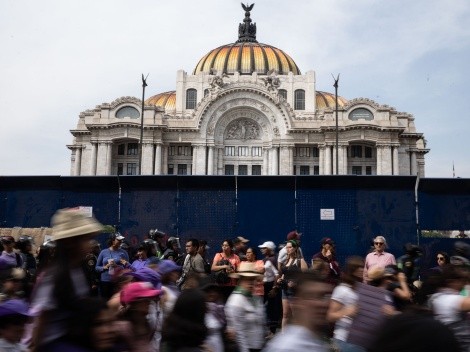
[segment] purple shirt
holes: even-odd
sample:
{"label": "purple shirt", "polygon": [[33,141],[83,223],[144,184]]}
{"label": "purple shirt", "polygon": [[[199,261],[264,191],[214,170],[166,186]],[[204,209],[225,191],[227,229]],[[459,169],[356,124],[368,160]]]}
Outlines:
{"label": "purple shirt", "polygon": [[4,268],[10,268],[21,267],[22,263],[22,259],[19,255],[19,262],[18,264],[17,257],[17,256],[15,252],[8,253],[4,250],[1,254],[1,261],[3,265],[1,265],[6,267]]}
{"label": "purple shirt", "polygon": [[367,282],[368,274],[367,276],[368,271],[371,268],[376,266],[384,268],[388,265],[391,264],[396,264],[396,261],[394,255],[390,253],[384,252],[379,253],[374,251],[374,252],[369,253],[366,257],[365,261],[364,274],[364,282]]}

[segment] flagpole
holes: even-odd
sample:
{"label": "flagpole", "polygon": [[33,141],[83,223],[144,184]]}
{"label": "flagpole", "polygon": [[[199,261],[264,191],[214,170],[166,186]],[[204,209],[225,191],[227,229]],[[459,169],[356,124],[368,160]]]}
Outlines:
{"label": "flagpole", "polygon": [[336,156],[336,175],[340,174],[339,173],[339,168],[338,147],[338,141],[339,137],[338,124],[338,89],[339,73],[336,79],[333,75],[334,80],[335,96],[335,106],[336,124],[335,128],[336,134],[335,148]]}
{"label": "flagpole", "polygon": [[143,150],[143,140],[144,120],[144,114],[145,94],[145,88],[147,85],[146,80],[148,76],[144,78],[143,73],[142,76],[142,95],[141,116],[140,136],[139,149],[139,175],[142,175],[142,170]]}

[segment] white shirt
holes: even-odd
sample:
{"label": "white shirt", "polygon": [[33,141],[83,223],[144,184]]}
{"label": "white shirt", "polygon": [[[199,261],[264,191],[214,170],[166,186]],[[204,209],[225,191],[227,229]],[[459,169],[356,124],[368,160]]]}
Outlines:
{"label": "white shirt", "polygon": [[303,326],[295,325],[287,325],[283,333],[277,333],[275,337],[269,342],[263,350],[265,352],[301,352],[305,351],[312,352],[328,352],[329,350],[328,346],[312,332]]}
{"label": "white shirt", "polygon": [[275,276],[279,274],[278,270],[277,269],[272,263],[270,260],[266,260],[266,261],[264,264],[265,271],[264,273],[263,282],[272,282],[275,280]]}
{"label": "white shirt", "polygon": [[[357,304],[358,299],[358,295],[354,291],[349,285],[342,283],[333,289],[331,300],[336,301],[344,306],[349,306]],[[334,337],[335,338],[342,341],[347,341],[348,336],[350,327],[351,327],[352,319],[347,317],[344,317],[335,322]]]}

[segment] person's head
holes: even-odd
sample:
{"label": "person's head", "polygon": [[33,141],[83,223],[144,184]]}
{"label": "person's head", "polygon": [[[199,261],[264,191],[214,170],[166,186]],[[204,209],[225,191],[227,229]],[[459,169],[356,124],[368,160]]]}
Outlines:
{"label": "person's head", "polygon": [[241,236],[237,236],[233,241],[233,245],[236,251],[245,251],[247,244],[249,241],[249,240]]}
{"label": "person's head", "polygon": [[11,268],[6,274],[3,279],[3,287],[0,289],[7,295],[12,296],[19,292],[23,290],[23,281],[26,275],[25,269],[20,268]]}
{"label": "person's head", "polygon": [[28,312],[28,307],[26,303],[22,300],[16,299],[11,299],[4,302],[0,303],[0,336],[4,339],[10,343],[14,344],[20,342],[25,330],[25,324],[28,322],[30,315]]}
{"label": "person's head", "polygon": [[461,291],[468,282],[469,276],[468,271],[465,267],[449,264],[442,267],[441,283],[440,287],[449,288],[453,289],[457,291]]}
{"label": "person's head", "polygon": [[363,280],[364,266],[364,258],[357,256],[352,256],[347,258],[346,263],[343,270],[341,274],[342,278],[342,281],[348,284],[353,285],[357,282],[361,282]]}
{"label": "person's head", "polygon": [[125,238],[124,236],[123,236],[118,232],[115,233],[110,235],[109,239],[108,240],[108,246],[114,249],[115,250],[119,249],[121,245]]}
{"label": "person's head", "polygon": [[161,260],[157,267],[157,271],[159,272],[161,276],[161,280],[162,284],[166,285],[170,283],[175,283],[178,279],[180,277],[181,271],[181,266],[178,266],[174,261],[170,260]]}
{"label": "person's head", "polygon": [[385,237],[383,236],[376,236],[373,241],[374,245],[374,249],[375,251],[380,253],[384,251],[387,247],[387,243]]}
{"label": "person's head", "polygon": [[127,309],[144,314],[148,313],[149,306],[151,301],[157,299],[162,293],[162,291],[155,289],[153,285],[149,282],[131,282],[124,287],[121,292],[120,295],[121,304]]}
{"label": "person's head", "polygon": [[180,249],[180,245],[179,238],[175,237],[171,236],[173,237],[169,237],[167,241],[167,245],[166,247],[177,253],[178,253]]}
{"label": "person's head", "polygon": [[206,252],[209,248],[206,240],[199,240],[198,254],[199,254],[203,257],[205,257],[206,253]]}
{"label": "person's head", "polygon": [[244,289],[251,292],[253,289],[255,280],[263,276],[256,270],[254,262],[244,261],[240,263],[238,271],[234,273],[229,274],[230,277],[238,279],[238,285]]}
{"label": "person's head", "polygon": [[1,238],[1,242],[5,251],[9,253],[11,253],[13,250],[15,245],[15,241],[14,237],[10,236],[4,236],[2,237]]}
{"label": "person's head", "polygon": [[326,237],[328,238],[323,238],[320,242],[321,246],[320,249],[322,252],[325,251],[329,251],[332,253],[333,253],[335,249],[335,245],[334,241],[330,238]]}
{"label": "person's head", "polygon": [[192,256],[196,255],[198,252],[199,246],[199,242],[197,239],[193,238],[190,238],[192,239],[187,240],[185,247],[186,251],[186,253],[191,255]]}
{"label": "person's head", "polygon": [[252,247],[248,247],[246,250],[246,258],[248,262],[252,262],[256,261],[257,257],[257,255],[256,250]]}
{"label": "person's head", "polygon": [[299,246],[297,240],[288,240],[285,246],[288,257],[295,258],[297,257],[297,251]]}
{"label": "person's head", "polygon": [[106,351],[112,349],[115,345],[117,336],[113,324],[115,320],[115,315],[113,311],[109,309],[106,302],[100,298],[84,298],[76,301],[76,307],[80,314],[73,314],[71,320],[69,330],[66,337],[74,344],[95,351]]}
{"label": "person's head", "polygon": [[226,255],[230,255],[232,253],[233,243],[230,239],[225,239],[222,243],[222,253],[223,251]]}
{"label": "person's head", "polygon": [[296,274],[295,280],[298,284],[292,288],[294,295],[291,301],[291,306],[293,313],[293,318],[294,322],[307,328],[317,333],[327,326],[326,314],[329,306],[329,302],[333,288],[331,284],[324,282],[322,277],[313,272],[300,272]]}
{"label": "person's head", "polygon": [[437,251],[436,259],[438,266],[442,267],[443,266],[447,264],[449,264],[450,258],[447,252],[443,251],[439,251],[438,253]]}
{"label": "person's head", "polygon": [[31,236],[25,235],[21,235],[16,243],[16,248],[19,250],[23,253],[28,254],[26,253],[31,253],[33,244],[34,244],[34,240]]}
{"label": "person's head", "polygon": [[387,271],[382,267],[374,266],[368,270],[368,284],[369,284],[376,287],[383,287],[387,286],[388,283],[394,279],[394,275],[391,270],[387,270]]}
{"label": "person's head", "polygon": [[205,295],[200,289],[186,289],[181,292],[175,303],[173,310],[165,320],[163,324],[162,333],[162,342],[166,342],[175,350],[186,347],[199,347],[204,341],[207,334],[207,329],[205,325],[206,304]]}
{"label": "person's head", "polygon": [[267,241],[262,244],[258,246],[260,248],[261,252],[264,256],[269,256],[273,255],[276,247],[275,243],[271,241]]}
{"label": "person's head", "polygon": [[94,255],[98,256],[101,250],[101,245],[97,240],[93,239],[90,242],[91,251]]}
{"label": "person's head", "polygon": [[52,228],[52,239],[56,242],[57,252],[57,256],[61,265],[66,262],[73,266],[81,263],[83,259],[90,251],[90,240],[105,228],[93,217],[87,216],[83,211],[71,208],[59,209],[53,216],[51,220]]}
{"label": "person's head", "polygon": [[298,243],[300,244],[302,234],[296,230],[292,230],[294,231],[291,231],[287,234],[286,239],[287,241],[294,240]]}

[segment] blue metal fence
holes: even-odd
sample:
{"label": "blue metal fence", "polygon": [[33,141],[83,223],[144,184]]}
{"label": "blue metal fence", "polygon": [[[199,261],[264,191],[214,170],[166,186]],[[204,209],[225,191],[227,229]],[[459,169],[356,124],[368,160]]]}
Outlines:
{"label": "blue metal fence", "polygon": [[[318,250],[320,238],[330,237],[336,240],[340,262],[352,254],[365,255],[369,250],[372,237],[378,234],[386,235],[391,250],[397,257],[403,254],[403,244],[408,242],[417,243],[419,229],[445,230],[458,229],[470,230],[470,179],[420,179],[418,190],[418,219],[416,215],[415,189],[417,177],[389,176],[132,176],[72,177],[47,176],[23,177],[0,177],[0,227],[42,227],[50,225],[50,218],[57,209],[64,207],[91,206],[94,214],[103,224],[117,226],[133,245],[143,239],[152,227],[184,239],[192,237],[207,239],[213,256],[219,249],[223,239],[241,235],[251,240],[250,245],[256,246],[269,239],[281,244],[288,232],[295,229],[302,233],[302,248],[308,259]],[[425,252],[428,263],[439,248],[451,250],[455,239],[431,239],[419,237],[419,241]],[[334,209],[334,220],[321,220],[320,209]]]}

